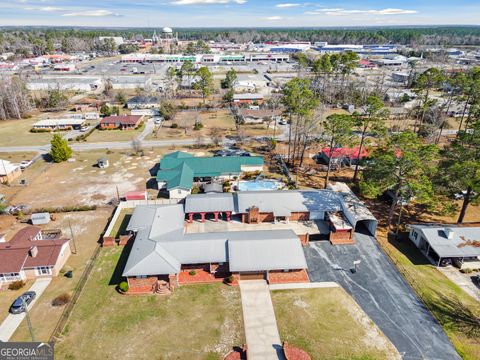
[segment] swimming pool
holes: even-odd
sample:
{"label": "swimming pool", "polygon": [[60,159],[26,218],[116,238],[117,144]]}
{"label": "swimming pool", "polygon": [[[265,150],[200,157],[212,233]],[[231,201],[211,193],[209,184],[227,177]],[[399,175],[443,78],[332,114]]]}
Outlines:
{"label": "swimming pool", "polygon": [[281,189],[284,185],[282,182],[274,180],[260,180],[256,181],[240,181],[238,187],[239,191],[255,191],[276,190]]}

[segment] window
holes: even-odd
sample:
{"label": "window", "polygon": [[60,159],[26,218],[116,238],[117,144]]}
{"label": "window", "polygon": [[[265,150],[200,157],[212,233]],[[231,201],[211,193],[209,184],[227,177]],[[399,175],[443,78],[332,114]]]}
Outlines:
{"label": "window", "polygon": [[181,194],[181,190],[179,188],[177,191],[178,194]]}
{"label": "window", "polygon": [[51,267],[45,266],[40,266],[42,267],[37,267],[36,270],[37,275],[41,276],[44,275],[50,275],[52,274]]}
{"label": "window", "polygon": [[414,230],[412,233],[412,234],[415,240],[416,238],[417,240],[418,233]]}
{"label": "window", "polygon": [[17,280],[21,280],[21,277],[19,273],[2,273],[4,274],[0,274],[0,282],[13,281]]}

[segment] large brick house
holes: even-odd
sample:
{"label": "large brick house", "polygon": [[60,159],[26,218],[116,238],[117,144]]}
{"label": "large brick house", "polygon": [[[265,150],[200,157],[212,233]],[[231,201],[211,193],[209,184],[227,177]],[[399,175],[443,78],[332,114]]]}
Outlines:
{"label": "large brick house", "polygon": [[0,243],[0,283],[39,277],[45,277],[56,276],[64,265],[71,253],[68,239],[60,237],[59,234],[53,235],[42,232],[41,228],[36,226],[27,226],[16,233],[10,241],[6,242]]}
{"label": "large brick house", "polygon": [[151,291],[151,287],[158,281],[168,282],[171,289],[182,283],[183,275],[193,268],[211,274],[211,282],[231,275],[237,279],[262,279],[281,278],[290,273],[296,275],[300,272],[308,282],[306,272],[307,266],[301,243],[297,235],[291,230],[236,231],[197,233],[185,233],[185,215],[182,204],[161,206],[137,206],[126,229],[134,234],[134,242],[123,272],[132,290]]}

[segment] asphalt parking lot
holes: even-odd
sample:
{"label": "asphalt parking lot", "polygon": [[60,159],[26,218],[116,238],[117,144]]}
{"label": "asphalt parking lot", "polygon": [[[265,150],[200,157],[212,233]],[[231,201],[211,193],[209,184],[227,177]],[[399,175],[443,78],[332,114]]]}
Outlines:
{"label": "asphalt parking lot", "polygon": [[[312,242],[305,250],[311,281],[336,281],[350,294],[397,348],[404,359],[423,359],[448,360],[460,358],[443,330],[379,247],[374,238],[363,234],[356,234],[356,245],[332,246],[328,241]],[[356,259],[361,261],[356,272],[352,271],[353,263]]]}

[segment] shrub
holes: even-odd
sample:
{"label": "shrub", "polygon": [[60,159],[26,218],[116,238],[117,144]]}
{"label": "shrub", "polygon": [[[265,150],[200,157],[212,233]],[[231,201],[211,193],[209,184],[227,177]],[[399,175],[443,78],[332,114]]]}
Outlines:
{"label": "shrub", "polygon": [[8,285],[8,289],[11,290],[18,290],[24,287],[25,286],[25,282],[23,280],[20,280],[12,282]]}
{"label": "shrub", "polygon": [[228,180],[226,180],[223,185],[226,187],[227,187],[231,186],[231,182]]}
{"label": "shrub", "polygon": [[173,129],[174,129],[178,128],[178,124],[176,123],[172,123],[170,127]]}
{"label": "shrub", "polygon": [[65,305],[71,301],[71,295],[68,293],[64,293],[60,295],[53,299],[52,304],[52,306],[58,307],[56,306],[61,306]]}
{"label": "shrub", "polygon": [[459,271],[465,274],[469,274],[473,272],[473,270],[469,268],[464,268],[466,269],[462,269]]}
{"label": "shrub", "polygon": [[199,194],[200,192],[200,188],[198,186],[194,186],[191,191],[192,194]]}
{"label": "shrub", "polygon": [[194,270],[190,270],[192,271],[189,271],[189,275],[193,276],[197,274],[198,273]]}
{"label": "shrub", "polygon": [[233,275],[231,275],[227,277],[226,276],[225,281],[227,284],[231,284],[234,280],[234,279]]}
{"label": "shrub", "polygon": [[197,131],[202,129],[204,127],[202,123],[200,122],[196,122],[193,128],[193,129]]}
{"label": "shrub", "polygon": [[124,293],[128,292],[129,288],[128,282],[124,281],[122,282],[118,285],[118,289],[122,292]]}

